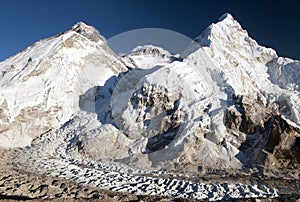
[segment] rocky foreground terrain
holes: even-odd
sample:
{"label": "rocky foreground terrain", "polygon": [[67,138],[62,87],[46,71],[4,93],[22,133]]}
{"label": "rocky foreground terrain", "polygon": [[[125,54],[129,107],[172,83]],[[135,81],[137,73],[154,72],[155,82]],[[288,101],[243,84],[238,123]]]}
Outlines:
{"label": "rocky foreground terrain", "polygon": [[[48,175],[29,172],[18,165],[14,163],[14,156],[19,151],[11,150],[5,150],[1,149],[0,152],[2,159],[0,165],[0,200],[7,201],[82,201],[90,200],[95,201],[200,201],[196,199],[182,197],[150,195],[138,195],[127,192],[112,191],[91,186],[87,183],[77,183],[72,180],[65,179]],[[281,177],[270,177],[262,174],[259,170],[253,170],[255,171],[234,173],[226,172],[212,172],[191,177],[182,176],[180,177],[165,175],[165,179],[189,179],[193,181],[210,184],[214,183],[217,184],[238,183],[252,185],[256,185],[263,184],[277,189],[277,194],[274,199],[274,194],[269,194],[273,198],[258,197],[260,196],[250,199],[244,198],[236,199],[228,193],[228,197],[223,199],[239,201],[295,201],[299,200],[300,194],[300,187],[299,180],[288,179]],[[114,181],[118,179],[114,178],[110,179]],[[248,195],[252,192],[248,190]],[[215,195],[212,191],[210,195]],[[214,200],[214,198],[210,198],[210,200]],[[258,193],[254,191],[253,194]],[[83,166],[86,168],[89,166]],[[62,169],[60,172],[64,172]],[[202,199],[206,201],[208,199]]]}

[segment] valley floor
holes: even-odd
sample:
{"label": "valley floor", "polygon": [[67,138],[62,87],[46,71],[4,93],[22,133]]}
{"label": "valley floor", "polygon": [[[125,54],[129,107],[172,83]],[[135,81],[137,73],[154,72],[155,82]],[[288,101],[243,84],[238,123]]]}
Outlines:
{"label": "valley floor", "polygon": [[[1,162],[0,163],[0,201],[43,201],[41,200],[50,201],[85,201],[89,200],[96,201],[140,201],[141,199],[144,201],[169,201],[173,199],[171,197],[153,196],[140,196],[122,192],[116,192],[97,188],[89,186],[80,185],[70,181],[58,178],[28,172],[22,169],[18,169],[12,158],[12,151],[4,150],[0,149]],[[182,199],[181,201],[187,201]]]}
{"label": "valley floor", "polygon": [[[84,201],[88,200],[99,201],[196,201],[197,199],[168,196],[148,195],[137,195],[124,192],[117,192],[99,188],[82,183],[77,183],[71,180],[64,179],[43,174],[33,173],[21,168],[15,160],[13,159],[16,154],[15,150],[0,150],[1,161],[0,164],[0,200],[9,201],[24,201],[28,200],[33,201],[49,200],[62,201]],[[257,185],[261,182],[269,187],[275,187],[278,191],[279,197],[270,199],[263,197],[259,197],[255,199],[244,199],[242,200],[257,201],[283,201],[281,200],[296,201],[300,199],[300,184],[298,180],[264,179],[254,173],[250,175],[243,174],[239,175],[231,175],[219,173],[209,173],[202,176],[196,177],[198,182],[210,184],[219,182],[238,183],[243,183],[251,185]],[[241,200],[243,199],[235,199],[235,201]]]}

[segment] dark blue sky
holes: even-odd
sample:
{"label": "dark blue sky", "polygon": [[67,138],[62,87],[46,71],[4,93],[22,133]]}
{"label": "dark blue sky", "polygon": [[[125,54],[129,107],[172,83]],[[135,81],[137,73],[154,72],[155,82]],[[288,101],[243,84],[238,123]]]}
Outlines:
{"label": "dark blue sky", "polygon": [[1,27],[0,36],[0,61],[22,50],[33,43],[41,39],[51,36],[68,29],[78,21],[82,21],[95,27],[107,38],[129,30],[143,28],[162,28],[172,30],[193,38],[200,34],[210,23],[216,22],[221,15],[226,12],[230,13],[237,19],[253,38],[263,45],[274,48],[280,56],[288,56],[296,59],[300,59],[300,6],[297,0],[293,1],[285,0],[286,1],[256,0],[249,1],[227,0],[194,1],[164,0],[83,0],[0,0],[0,23]]}

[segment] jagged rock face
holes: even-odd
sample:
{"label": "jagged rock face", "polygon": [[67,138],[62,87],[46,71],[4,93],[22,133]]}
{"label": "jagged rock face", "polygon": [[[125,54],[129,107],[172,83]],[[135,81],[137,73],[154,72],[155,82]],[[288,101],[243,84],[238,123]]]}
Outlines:
{"label": "jagged rock face", "polygon": [[138,89],[134,91],[128,101],[128,104],[122,113],[119,119],[115,119],[119,128],[130,140],[147,139],[147,145],[144,152],[152,152],[163,148],[169,144],[173,140],[179,126],[184,118],[184,115],[182,111],[178,110],[179,101],[178,95],[172,95],[162,86],[155,84],[143,83]]}
{"label": "jagged rock face", "polygon": [[0,107],[1,105],[0,135],[1,139],[0,146],[9,147],[17,147],[30,145],[32,139],[35,138],[51,129],[58,127],[70,119],[75,112],[80,109],[79,102],[79,96],[91,87],[104,84],[107,79],[112,76],[127,69],[123,63],[110,49],[104,42],[101,37],[95,29],[82,23],[78,23],[70,30],[51,38],[40,41],[18,54],[0,63],[0,69],[3,73],[0,76]]}
{"label": "jagged rock face", "polygon": [[250,98],[246,96],[238,96],[233,98],[235,104],[233,108],[228,109],[226,112],[225,124],[228,129],[237,130],[246,134],[249,134],[257,132],[262,133],[265,131],[265,124],[270,118],[274,113],[279,113],[270,106],[265,106],[261,100],[257,99]]}
{"label": "jagged rock face", "polygon": [[278,110],[285,104],[283,103],[274,103],[268,107],[263,105],[262,101],[242,99],[241,97],[237,97],[235,103],[236,103],[235,108],[232,108],[226,111],[225,125],[229,130],[235,134],[242,133],[246,134],[244,139],[235,140],[236,144],[242,152],[249,156],[247,165],[255,165],[260,163],[264,164],[268,167],[275,169],[276,168],[284,168],[299,167],[299,142],[300,130],[292,126],[285,120],[281,116]]}
{"label": "jagged rock face", "polygon": [[273,116],[269,123],[269,129],[268,133],[269,135],[268,140],[266,146],[266,150],[269,152],[268,156],[271,168],[278,167],[282,168],[286,167],[291,168],[299,168],[300,164],[300,130],[290,125],[283,119],[279,116]]}
{"label": "jagged rock face", "polygon": [[[158,134],[163,133],[169,130],[171,125],[174,125],[175,128],[177,124],[171,121],[171,115],[175,117],[176,105],[176,100],[168,95],[167,89],[157,85],[150,85],[146,83],[134,93],[130,100],[132,105],[134,109],[138,111],[138,117],[136,118],[136,122],[143,122],[144,126],[148,126],[145,133],[137,132],[145,137],[152,137]],[[157,124],[151,123],[155,121],[154,117],[157,117],[158,115]],[[156,127],[158,123],[161,127]],[[132,133],[128,132],[129,137]],[[127,133],[126,131],[123,132]]]}
{"label": "jagged rock face", "polygon": [[[158,85],[150,85],[146,83],[134,93],[130,100],[134,110],[138,110],[138,117],[134,117],[137,123],[143,123],[142,131],[138,131],[137,134],[142,134],[145,138],[149,138],[147,148],[150,151],[155,151],[161,149],[172,141],[177,132],[176,130],[180,125],[184,117],[184,114],[178,110],[179,100],[169,95],[167,89]],[[130,137],[136,133],[131,131],[130,130],[131,126],[129,125],[124,127],[127,129],[122,131]]]}

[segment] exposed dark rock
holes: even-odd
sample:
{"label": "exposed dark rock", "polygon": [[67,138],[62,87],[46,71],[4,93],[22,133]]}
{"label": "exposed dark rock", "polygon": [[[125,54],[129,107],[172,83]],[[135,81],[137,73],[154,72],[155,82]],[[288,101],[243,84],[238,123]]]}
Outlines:
{"label": "exposed dark rock", "polygon": [[225,113],[225,125],[228,129],[235,130],[239,130],[241,126],[242,120],[242,115],[237,109],[233,108],[234,109],[227,109]]}
{"label": "exposed dark rock", "polygon": [[239,148],[240,151],[247,156],[247,161],[244,162],[245,165],[252,165],[266,164],[266,166],[273,169],[282,168],[288,168],[299,167],[300,151],[300,130],[292,126],[278,114],[282,112],[287,115],[291,113],[288,104],[285,100],[281,102],[276,103],[277,107],[273,107],[273,104],[265,106],[261,100],[259,99],[252,100],[244,96],[234,96],[235,108],[230,108],[225,111],[225,125],[230,132],[235,133],[246,133],[246,139]]}
{"label": "exposed dark rock", "polygon": [[175,137],[178,129],[184,117],[183,111],[178,110],[179,100],[169,96],[167,89],[161,86],[154,84],[150,85],[146,83],[134,93],[130,100],[132,105],[135,110],[139,111],[140,116],[136,118],[138,122],[143,122],[145,130],[143,131],[142,135],[148,139],[147,148],[148,152],[156,151],[161,149],[168,145]]}
{"label": "exposed dark rock", "polygon": [[280,116],[274,116],[270,122],[269,128],[268,141],[265,148],[269,153],[269,157],[274,161],[272,164],[276,164],[280,167],[288,167],[290,166],[295,167],[299,166],[300,161],[300,130],[288,124],[286,120],[285,120]]}

